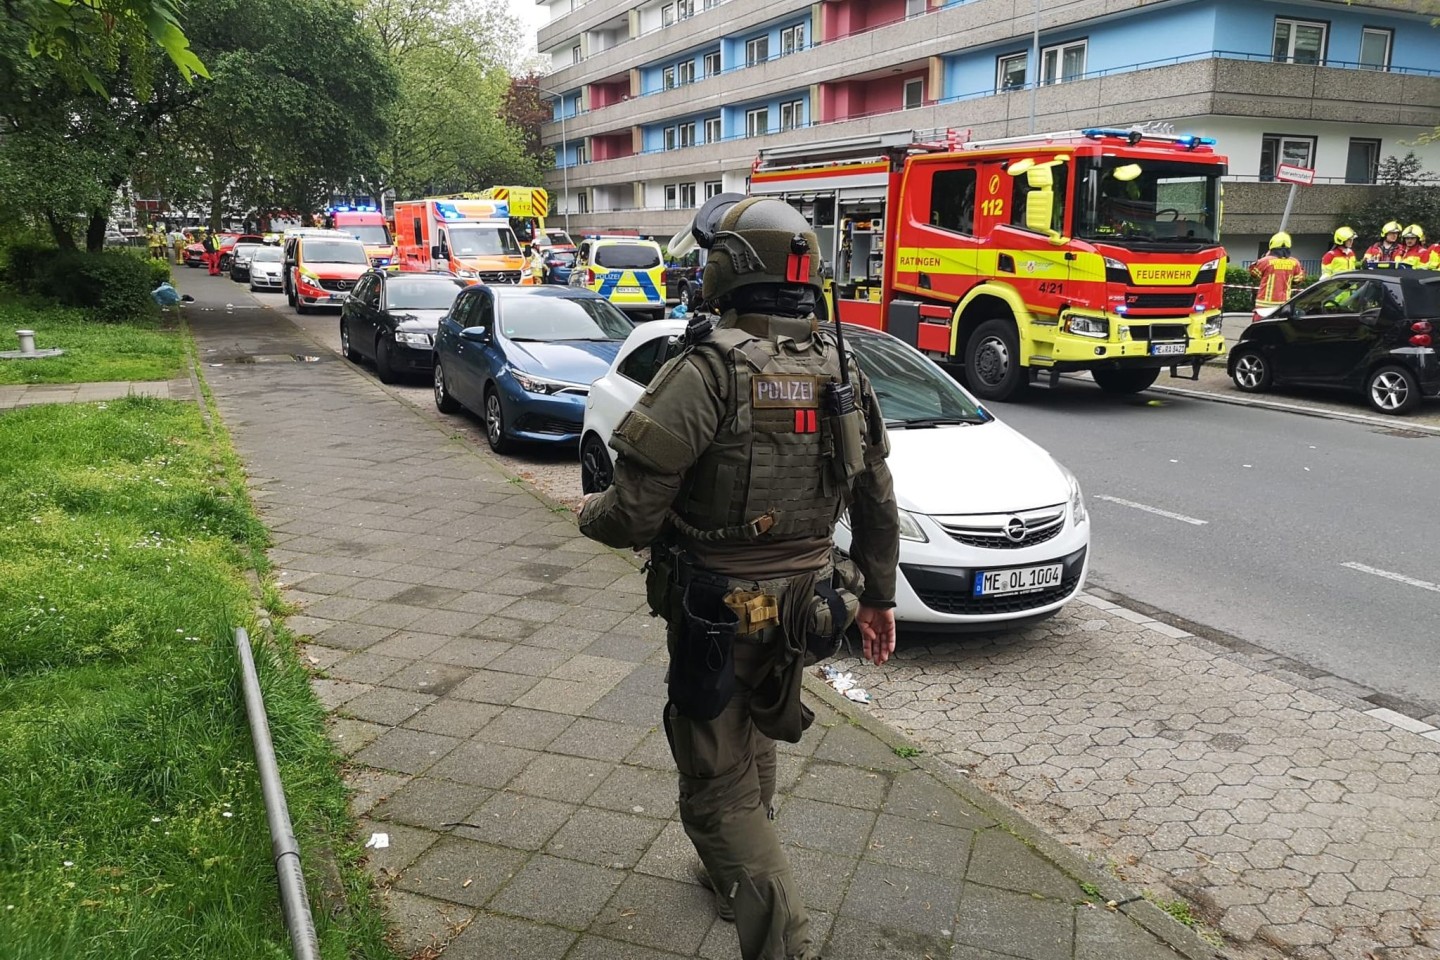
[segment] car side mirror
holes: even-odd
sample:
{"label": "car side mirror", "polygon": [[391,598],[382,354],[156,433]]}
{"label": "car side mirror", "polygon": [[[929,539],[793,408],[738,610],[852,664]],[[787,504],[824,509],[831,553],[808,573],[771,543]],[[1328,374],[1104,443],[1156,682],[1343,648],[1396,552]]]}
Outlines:
{"label": "car side mirror", "polygon": [[488,327],[480,326],[464,328],[459,335],[464,339],[477,342],[487,342],[490,338],[490,331]]}
{"label": "car side mirror", "polygon": [[431,258],[438,259],[442,257],[442,248],[438,245],[433,245],[430,249]]}

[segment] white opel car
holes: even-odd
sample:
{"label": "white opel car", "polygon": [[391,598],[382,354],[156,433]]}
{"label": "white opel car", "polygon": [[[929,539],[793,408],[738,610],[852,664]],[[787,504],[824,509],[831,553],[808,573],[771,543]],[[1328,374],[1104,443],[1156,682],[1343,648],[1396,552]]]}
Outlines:
{"label": "white opel car", "polygon": [[[896,617],[907,625],[952,630],[991,630],[1018,626],[1051,616],[1082,589],[1087,572],[1090,525],[1079,481],[1044,450],[998,420],[932,361],[888,334],[847,324],[845,340],[877,392],[889,431],[891,468],[900,509],[901,541]],[[686,322],[666,319],[636,326],[606,373],[590,387],[580,449],[583,490],[602,490],[612,481],[615,452],[608,444],[612,432],[666,360],[677,352],[676,341]],[[852,536],[843,519],[836,531],[837,545],[847,551]]]}

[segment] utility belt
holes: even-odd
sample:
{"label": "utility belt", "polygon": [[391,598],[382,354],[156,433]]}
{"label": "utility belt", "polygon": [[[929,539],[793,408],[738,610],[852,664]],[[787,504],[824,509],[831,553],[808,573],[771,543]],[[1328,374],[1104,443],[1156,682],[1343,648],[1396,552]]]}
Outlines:
{"label": "utility belt", "polygon": [[[647,567],[647,597],[652,613],[679,628],[669,674],[670,700],[682,714],[698,720],[709,720],[719,715],[735,692],[734,645],[740,639],[777,646],[776,655],[786,659],[802,655],[808,664],[833,656],[859,611],[860,574],[849,560],[829,563],[815,573],[758,581],[723,576],[696,566],[690,556],[678,546],[655,543]],[[808,597],[796,595],[800,586],[809,585]]]}

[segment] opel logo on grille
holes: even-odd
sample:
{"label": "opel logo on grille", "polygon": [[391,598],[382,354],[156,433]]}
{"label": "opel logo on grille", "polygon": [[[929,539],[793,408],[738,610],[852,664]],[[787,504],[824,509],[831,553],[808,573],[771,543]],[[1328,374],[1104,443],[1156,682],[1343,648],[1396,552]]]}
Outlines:
{"label": "opel logo on grille", "polygon": [[1004,532],[1007,538],[1013,542],[1018,543],[1024,540],[1027,534],[1027,527],[1025,521],[1018,517],[1012,517],[1006,524],[1004,528]]}

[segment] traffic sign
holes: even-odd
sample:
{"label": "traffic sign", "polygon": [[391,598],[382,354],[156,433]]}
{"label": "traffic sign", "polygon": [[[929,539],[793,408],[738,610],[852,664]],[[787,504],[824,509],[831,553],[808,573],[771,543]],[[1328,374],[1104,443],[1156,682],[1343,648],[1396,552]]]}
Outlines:
{"label": "traffic sign", "polygon": [[1316,170],[1295,165],[1281,164],[1276,167],[1275,179],[1279,181],[1308,186],[1314,184]]}

